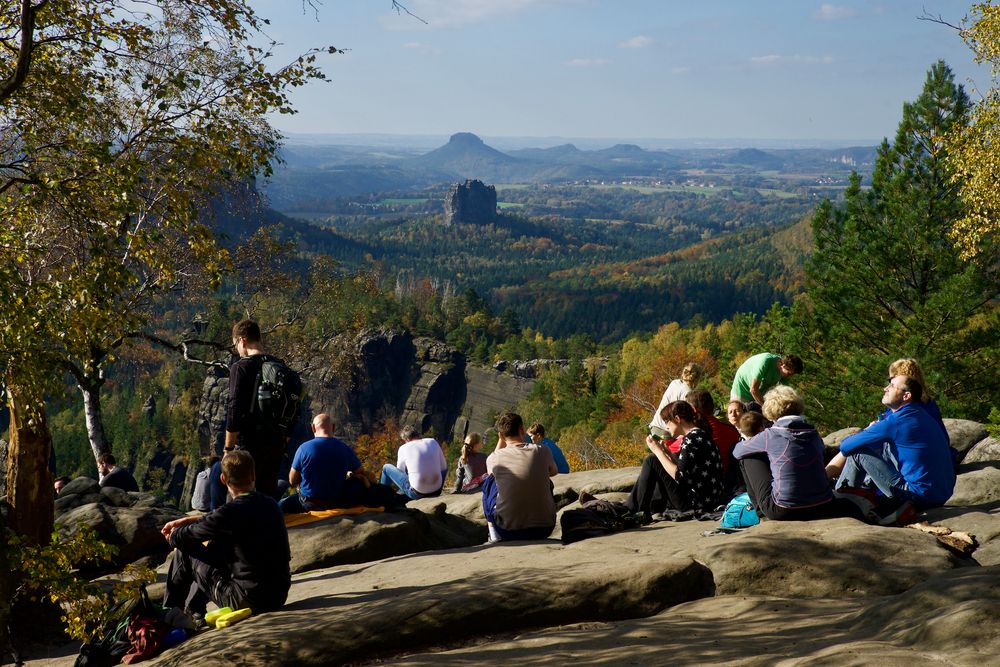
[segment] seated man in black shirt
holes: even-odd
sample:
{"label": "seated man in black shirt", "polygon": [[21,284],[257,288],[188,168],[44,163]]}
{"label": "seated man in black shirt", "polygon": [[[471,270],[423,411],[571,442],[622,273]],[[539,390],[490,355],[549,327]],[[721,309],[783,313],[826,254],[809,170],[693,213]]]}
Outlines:
{"label": "seated man in black shirt", "polygon": [[100,477],[99,483],[101,487],[113,487],[132,492],[138,492],[139,488],[137,482],[131,472],[127,468],[118,467],[114,456],[109,453],[104,453],[99,456],[97,460],[97,464]]}
{"label": "seated man in black shirt", "polygon": [[254,460],[248,452],[238,450],[225,454],[222,463],[222,478],[234,500],[203,516],[190,516],[166,523],[161,532],[175,550],[167,574],[164,606],[182,608],[194,616],[204,616],[209,599],[220,607],[236,609],[250,607],[255,613],[279,609],[285,602],[290,585],[290,549],[283,516],[274,499],[255,491]]}

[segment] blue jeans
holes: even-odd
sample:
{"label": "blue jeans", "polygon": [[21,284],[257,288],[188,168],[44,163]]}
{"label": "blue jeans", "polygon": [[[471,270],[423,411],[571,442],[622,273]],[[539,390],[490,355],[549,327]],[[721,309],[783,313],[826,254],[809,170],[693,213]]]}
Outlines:
{"label": "blue jeans", "polygon": [[836,484],[836,488],[843,486],[871,488],[873,486],[887,498],[914,499],[899,469],[898,463],[889,443],[884,443],[880,451],[861,451],[848,456],[843,470]]}
{"label": "blue jeans", "polygon": [[380,481],[381,484],[394,484],[402,494],[412,499],[416,499],[428,497],[436,497],[440,495],[443,487],[443,481],[448,471],[444,471],[442,475],[442,487],[431,493],[424,494],[412,488],[410,484],[408,474],[391,464],[385,464],[381,472]]}

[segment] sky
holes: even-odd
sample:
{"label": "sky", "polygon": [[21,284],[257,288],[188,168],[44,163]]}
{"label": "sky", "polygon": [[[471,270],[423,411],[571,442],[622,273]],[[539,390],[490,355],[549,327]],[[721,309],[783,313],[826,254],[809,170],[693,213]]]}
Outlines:
{"label": "sky", "polygon": [[975,88],[990,88],[989,71],[976,65],[956,30],[916,18],[926,12],[957,24],[967,15],[970,0],[845,0],[829,3],[806,0],[403,0],[403,5],[422,20],[394,11],[390,0],[314,0],[315,11],[300,0],[250,0],[256,11],[272,21],[267,33],[279,43],[276,61],[288,60],[308,47],[333,45],[347,52],[320,58],[330,83],[314,82],[291,96],[299,114],[273,118],[276,128],[289,134],[364,133],[446,136],[463,130],[485,137],[589,138],[640,138],[674,140],[784,140],[808,144],[873,142],[894,134],[904,102],[918,96],[930,64],[943,58],[975,99]]}

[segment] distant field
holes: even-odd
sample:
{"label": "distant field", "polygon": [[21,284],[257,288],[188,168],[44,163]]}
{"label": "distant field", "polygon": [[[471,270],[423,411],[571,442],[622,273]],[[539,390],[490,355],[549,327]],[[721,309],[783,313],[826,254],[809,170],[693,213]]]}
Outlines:
{"label": "distant field", "polygon": [[497,206],[502,209],[515,208],[523,208],[525,204],[513,202],[505,202],[499,201],[501,202],[497,202]]}
{"label": "distant field", "polygon": [[427,198],[386,198],[379,201],[377,205],[386,205],[390,206],[395,205],[400,205],[421,204],[430,200]]}

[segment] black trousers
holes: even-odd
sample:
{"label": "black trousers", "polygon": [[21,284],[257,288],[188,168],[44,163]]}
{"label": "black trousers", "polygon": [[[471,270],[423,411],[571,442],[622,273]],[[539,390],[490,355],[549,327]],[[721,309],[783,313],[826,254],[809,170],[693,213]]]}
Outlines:
{"label": "black trousers", "polygon": [[666,471],[655,455],[651,454],[644,459],[636,482],[625,504],[632,512],[643,512],[658,513],[668,509],[674,509],[682,511],[690,509],[690,504],[685,491]]}
{"label": "black trousers", "polygon": [[230,607],[234,610],[250,606],[245,593],[239,585],[232,581],[227,563],[231,558],[231,549],[221,540],[213,540],[209,545],[187,550],[175,549],[167,573],[164,606],[181,608],[193,613],[205,614],[209,600],[221,607]]}
{"label": "black trousers", "polygon": [[763,454],[754,454],[738,460],[746,486],[746,490],[759,516],[770,520],[785,521],[797,521],[844,517],[849,517],[864,521],[859,508],[852,502],[835,498],[828,502],[816,506],[801,508],[788,508],[777,505],[774,501],[772,493],[773,479],[768,458]]}

